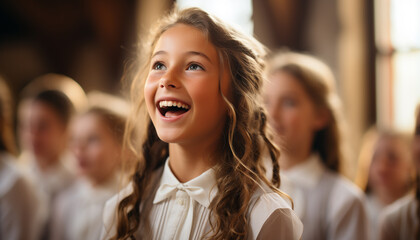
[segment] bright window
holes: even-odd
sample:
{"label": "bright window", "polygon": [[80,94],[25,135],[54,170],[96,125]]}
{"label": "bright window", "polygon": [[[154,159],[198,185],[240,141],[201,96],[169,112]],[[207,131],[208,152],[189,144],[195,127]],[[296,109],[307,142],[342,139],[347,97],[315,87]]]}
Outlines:
{"label": "bright window", "polygon": [[377,88],[377,108],[378,124],[384,126],[390,126],[403,131],[412,132],[414,125],[414,114],[416,105],[420,104],[420,1],[416,0],[375,0],[375,19],[377,55],[377,77],[376,82]]}
{"label": "bright window", "polygon": [[176,0],[177,4],[180,9],[191,7],[198,7],[214,15],[238,29],[243,32],[252,36],[253,32],[253,28],[252,13],[253,13],[251,0]]}

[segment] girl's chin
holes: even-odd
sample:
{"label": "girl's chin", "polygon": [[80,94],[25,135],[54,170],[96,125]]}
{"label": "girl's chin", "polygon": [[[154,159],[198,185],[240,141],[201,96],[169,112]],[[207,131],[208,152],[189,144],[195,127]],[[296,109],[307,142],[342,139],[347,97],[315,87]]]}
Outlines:
{"label": "girl's chin", "polygon": [[165,129],[159,130],[157,128],[157,133],[160,140],[169,144],[170,143],[177,143],[182,141],[182,136],[181,138],[180,134],[175,133],[171,133],[170,130]]}
{"label": "girl's chin", "polygon": [[168,137],[159,137],[161,141],[162,141],[168,144],[175,144],[180,142],[176,139]]}

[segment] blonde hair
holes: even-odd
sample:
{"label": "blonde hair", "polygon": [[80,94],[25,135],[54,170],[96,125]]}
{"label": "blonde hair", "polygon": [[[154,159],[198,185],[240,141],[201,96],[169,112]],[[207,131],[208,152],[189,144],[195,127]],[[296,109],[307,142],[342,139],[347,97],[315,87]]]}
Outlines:
{"label": "blonde hair", "polygon": [[[147,46],[147,53],[143,53],[146,58],[134,79],[131,88],[132,98],[134,109],[128,121],[125,139],[127,145],[136,157],[130,166],[134,166],[135,171],[131,175],[131,180],[133,184],[133,193],[122,200],[118,207],[118,217],[117,234],[112,239],[122,239],[133,238],[142,220],[147,222],[147,217],[140,213],[140,204],[149,195],[152,172],[161,167],[164,163],[168,156],[168,144],[160,140],[147,112],[142,92],[148,72],[147,68],[150,61],[151,55],[157,41],[164,32],[176,24],[185,24],[201,30],[217,50],[222,64],[229,67],[232,90],[232,103],[225,96],[224,99],[228,107],[228,115],[219,148],[222,161],[219,161],[215,167],[217,186],[219,190],[217,195],[210,206],[214,221],[211,221],[212,235],[208,238],[217,239],[243,239],[247,237],[248,231],[247,212],[251,197],[254,192],[262,183],[268,185],[272,190],[282,194],[276,187],[280,186],[279,168],[277,160],[279,153],[266,135],[266,115],[263,109],[260,91],[263,79],[262,74],[265,50],[255,39],[247,37],[227,26],[198,8],[192,8],[172,13],[162,19]],[[270,156],[273,166],[273,177],[271,183],[266,177],[262,159],[267,152]],[[142,146],[139,152],[137,146]]]}
{"label": "blonde hair", "polygon": [[319,153],[324,165],[332,171],[339,172],[343,159],[342,149],[340,136],[342,130],[340,124],[342,120],[340,111],[341,103],[335,91],[335,82],[333,74],[329,67],[324,63],[318,59],[309,55],[291,52],[279,52],[268,58],[267,67],[265,73],[267,78],[278,72],[284,72],[294,77],[301,85],[314,104],[316,108],[327,110],[329,116],[329,120],[326,126],[322,129],[316,132],[312,146],[312,151]]}

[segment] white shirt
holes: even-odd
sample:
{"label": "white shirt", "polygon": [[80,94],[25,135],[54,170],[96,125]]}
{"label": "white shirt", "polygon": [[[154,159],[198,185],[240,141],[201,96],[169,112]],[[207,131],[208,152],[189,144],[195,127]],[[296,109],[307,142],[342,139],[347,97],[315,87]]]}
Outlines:
{"label": "white shirt", "polygon": [[369,223],[369,239],[374,240],[378,239],[379,223],[379,217],[381,213],[386,207],[386,205],[382,204],[377,197],[373,194],[367,194],[365,200],[365,206]]}
{"label": "white shirt", "polygon": [[418,228],[420,223],[417,214],[418,203],[413,193],[409,195],[398,200],[394,203],[385,208],[380,218],[380,225],[379,240],[415,240],[416,232]]}
{"label": "white shirt", "polygon": [[357,240],[367,239],[367,221],[363,201],[364,196],[362,191],[353,184],[336,173],[326,169],[317,154],[312,154],[308,160],[288,170],[281,170],[281,189],[292,197],[295,211],[302,221],[304,225],[303,240],[313,240],[317,239],[322,240],[328,239],[335,240]]}
{"label": "white shirt", "polygon": [[25,174],[27,174],[28,178],[35,182],[41,194],[50,199],[54,195],[55,195],[62,191],[73,183],[74,175],[72,171],[68,165],[68,162],[75,160],[67,154],[64,154],[56,165],[51,167],[45,171],[42,171],[37,165],[36,161],[34,157],[28,156],[29,160],[23,160],[27,161],[26,165],[22,166]]}
{"label": "white shirt", "polygon": [[118,177],[116,176],[111,178],[104,184],[97,186],[92,186],[86,179],[81,179],[77,181],[67,190],[58,196],[54,205],[52,217],[51,234],[51,240],[84,240],[99,239],[102,227],[102,221],[103,209],[106,202],[108,200],[118,192]]}
{"label": "white shirt", "polygon": [[39,239],[42,227],[40,223],[41,218],[41,214],[39,210],[39,200],[31,185],[22,175],[14,164],[15,159],[6,153],[0,153],[0,239],[9,240],[32,240]]}
{"label": "white shirt", "polygon": [[41,202],[40,209],[43,220],[41,220],[43,226],[44,226],[41,234],[42,238],[47,238],[51,223],[51,216],[52,212],[50,207],[54,205],[55,198],[72,184],[74,180],[74,175],[66,164],[72,160],[74,160],[67,154],[63,155],[59,162],[54,166],[45,171],[41,171],[37,165],[36,160],[28,153],[24,153],[23,157],[26,159],[21,159],[23,172],[25,175],[33,184],[37,194]]}
{"label": "white shirt", "polygon": [[[211,218],[209,205],[218,192],[214,170],[210,169],[199,176],[186,183],[180,183],[172,172],[167,161],[164,166],[157,175],[158,182],[156,194],[146,201],[141,209],[149,209],[143,206],[150,206],[149,219],[150,228],[150,235],[145,235],[144,229],[138,232],[146,239],[201,239],[211,230],[210,219]],[[271,191],[258,190],[254,194],[252,198],[248,213],[249,231],[248,239],[256,239],[262,236],[266,239],[271,232],[277,234],[271,234],[270,239],[300,239],[303,229],[301,222],[291,209],[287,201],[282,198],[278,194]],[[116,231],[116,225],[115,210],[120,200],[131,192],[130,188],[126,188],[121,195],[117,195],[106,204],[104,216],[104,228],[101,239],[107,239],[113,236]]]}

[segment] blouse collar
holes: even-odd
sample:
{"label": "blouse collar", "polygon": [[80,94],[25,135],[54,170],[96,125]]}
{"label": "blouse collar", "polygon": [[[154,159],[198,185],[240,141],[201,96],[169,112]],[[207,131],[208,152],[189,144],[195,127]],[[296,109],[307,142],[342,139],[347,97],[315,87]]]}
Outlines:
{"label": "blouse collar", "polygon": [[216,179],[214,170],[212,167],[197,177],[185,183],[180,183],[171,170],[169,164],[169,159],[167,159],[163,169],[163,173],[161,178],[160,185],[156,193],[153,203],[156,204],[162,201],[175,195],[178,190],[186,191],[191,198],[207,208],[216,195],[218,191],[216,183]]}
{"label": "blouse collar", "polygon": [[295,166],[288,170],[281,170],[281,174],[285,176],[292,182],[302,186],[311,188],[318,184],[325,170],[325,168],[318,154],[314,152],[307,160]]}

